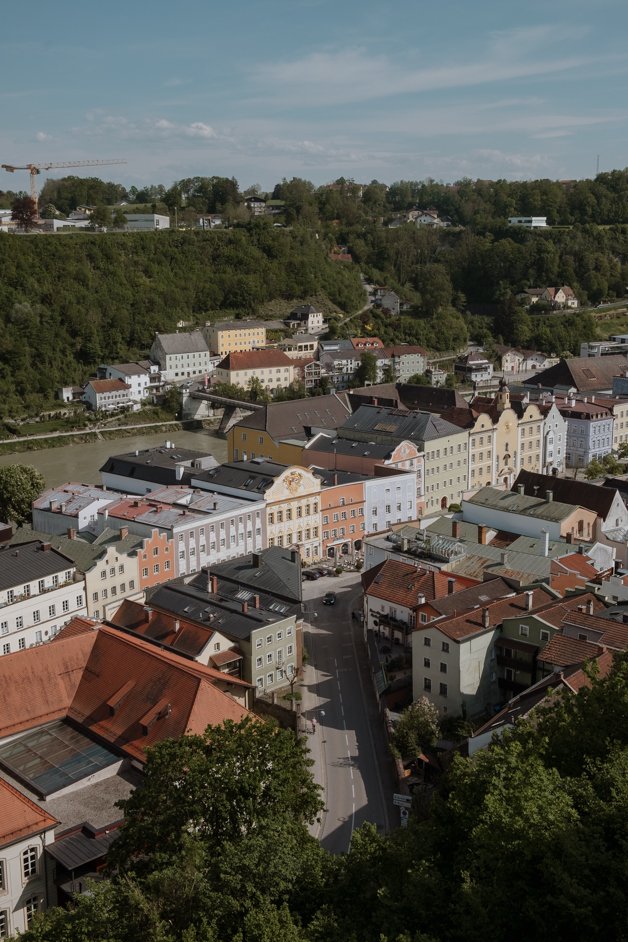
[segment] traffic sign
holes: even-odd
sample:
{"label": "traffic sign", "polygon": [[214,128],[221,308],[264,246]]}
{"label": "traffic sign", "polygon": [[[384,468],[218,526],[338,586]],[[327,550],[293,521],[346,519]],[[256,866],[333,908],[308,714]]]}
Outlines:
{"label": "traffic sign", "polygon": [[393,804],[398,807],[410,809],[412,804],[412,796],[395,793],[393,796]]}

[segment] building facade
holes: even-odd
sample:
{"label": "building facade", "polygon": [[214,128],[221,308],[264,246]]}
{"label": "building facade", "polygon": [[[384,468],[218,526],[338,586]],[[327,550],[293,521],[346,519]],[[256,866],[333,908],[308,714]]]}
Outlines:
{"label": "building facade", "polygon": [[238,320],[234,321],[219,321],[207,323],[202,331],[211,352],[221,358],[232,352],[244,352],[266,346],[266,326],[264,322],[249,320]]}

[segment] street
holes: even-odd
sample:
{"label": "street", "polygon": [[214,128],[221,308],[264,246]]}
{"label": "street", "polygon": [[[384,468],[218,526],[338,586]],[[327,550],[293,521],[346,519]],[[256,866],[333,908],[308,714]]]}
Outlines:
{"label": "street", "polygon": [[[370,676],[361,625],[352,618],[352,611],[361,608],[360,574],[353,572],[337,577],[326,577],[302,584],[306,612],[305,645],[309,655],[302,684],[302,714],[309,730],[307,736],[314,765],[313,774],[324,790],[325,809],[320,824],[311,829],[324,848],[333,853],[348,852],[355,828],[368,821],[374,823],[380,831],[389,831],[393,792],[392,765]],[[327,591],[337,592],[335,605],[322,605],[322,598]]]}

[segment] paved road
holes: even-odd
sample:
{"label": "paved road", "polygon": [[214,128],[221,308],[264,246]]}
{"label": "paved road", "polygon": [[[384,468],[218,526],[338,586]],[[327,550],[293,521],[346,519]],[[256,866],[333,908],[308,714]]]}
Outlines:
{"label": "paved road", "polygon": [[[382,721],[373,690],[361,628],[350,616],[360,597],[359,574],[351,573],[338,577],[331,577],[304,583],[304,593],[310,624],[305,633],[305,642],[310,658],[301,688],[303,693],[302,710],[310,730],[308,735],[316,779],[323,785],[326,808],[320,823],[313,831],[327,850],[334,853],[347,852],[354,829],[367,821],[375,823],[380,830],[389,831],[393,791],[392,766],[386,745]],[[322,605],[322,597],[329,589],[337,592],[337,603],[332,606]]]}

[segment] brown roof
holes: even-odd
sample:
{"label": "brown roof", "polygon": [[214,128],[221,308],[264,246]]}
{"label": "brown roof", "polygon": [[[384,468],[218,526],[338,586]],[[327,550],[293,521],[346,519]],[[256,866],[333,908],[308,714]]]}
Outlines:
{"label": "brown roof", "polygon": [[120,379],[107,379],[103,380],[92,380],[88,383],[97,394],[103,393],[127,390],[131,388],[127,383],[125,383]]}
{"label": "brown roof", "polygon": [[[439,614],[449,616],[458,614],[484,605],[488,602],[514,595],[516,591],[503,579],[499,577],[477,583],[468,588],[457,589],[454,593],[443,598],[436,599],[430,604]],[[451,576],[455,576],[457,581],[460,577],[454,573],[450,573]]]}
{"label": "brown roof", "polygon": [[90,653],[97,637],[98,632],[92,632],[27,649],[0,657],[0,739],[66,716],[79,685]]}
{"label": "brown roof", "polygon": [[52,640],[55,642],[66,639],[73,636],[87,633],[96,629],[99,623],[94,620],[86,617],[78,616],[74,616],[63,627]]}
{"label": "brown roof", "polygon": [[108,621],[115,627],[124,629],[143,639],[172,649],[175,653],[196,658],[206,647],[216,631],[208,625],[204,626],[175,616],[148,608],[141,603],[126,599]]}
{"label": "brown roof", "polygon": [[238,722],[249,712],[224,691],[225,686],[250,687],[245,682],[158,648],[152,644],[124,634],[114,628],[102,626],[96,631],[72,636],[54,643],[24,650],[0,658],[0,736],[4,737],[58,719],[67,717],[132,757],[142,760],[146,748],[162,739],[203,732],[209,724],[219,724],[228,718]]}
{"label": "brown roof", "polygon": [[[553,598],[552,594],[546,588],[536,588],[532,591],[532,604],[529,610],[527,605],[528,595],[527,591],[511,597],[488,602],[484,606],[476,608],[459,616],[453,616],[429,623],[420,630],[427,628],[436,628],[452,640],[460,642],[489,630],[493,630],[503,623],[505,618],[531,613]],[[484,612],[488,612],[488,628],[484,624]]]}
{"label": "brown roof", "polygon": [[268,350],[254,350],[230,353],[218,364],[218,368],[231,371],[244,370],[250,370],[279,367],[289,367],[293,365],[293,361],[282,351],[270,349]]}
{"label": "brown roof", "polygon": [[4,780],[0,778],[0,848],[55,827],[59,822],[36,804]]}
{"label": "brown roof", "polygon": [[562,598],[553,601],[537,610],[535,614],[541,619],[556,628],[560,628],[566,616],[575,611],[587,605],[592,605],[594,612],[607,610],[604,604],[593,592],[586,592]]}
{"label": "brown roof", "polygon": [[450,574],[421,569],[409,564],[393,560],[387,560],[366,571],[362,576],[363,590],[365,594],[413,609],[419,604],[419,596],[424,596],[426,601],[447,596],[449,592],[449,579],[453,584],[455,589],[467,588],[476,584],[475,580]]}
{"label": "brown roof", "polygon": [[237,427],[267,431],[273,439],[298,435],[309,435],[312,429],[325,429],[336,430],[345,422],[351,411],[345,394],[341,393],[282,402],[271,403],[236,423]]}
{"label": "brown roof", "polygon": [[628,361],[625,355],[610,355],[599,357],[577,357],[566,359],[561,359],[558,364],[537,373],[532,377],[524,381],[524,386],[560,387],[569,388],[573,387],[580,392],[612,389],[613,377],[625,371]]}
{"label": "brown roof", "polygon": [[565,667],[582,664],[586,661],[599,656],[605,649],[598,644],[572,638],[561,633],[557,633],[538,654],[538,660],[555,667]]}
{"label": "brown roof", "polygon": [[521,470],[511,489],[516,494],[519,485],[523,485],[525,495],[532,497],[536,496],[544,500],[548,491],[552,491],[554,500],[564,503],[583,507],[594,512],[600,517],[605,519],[610,511],[616,492],[611,488],[603,487],[587,482],[541,474],[525,470]]}
{"label": "brown roof", "polygon": [[573,611],[565,615],[562,624],[566,626],[592,632],[597,636],[595,640],[613,650],[628,650],[628,624],[609,618],[604,618],[579,611]]}

